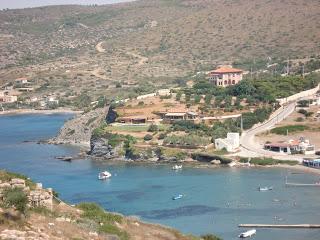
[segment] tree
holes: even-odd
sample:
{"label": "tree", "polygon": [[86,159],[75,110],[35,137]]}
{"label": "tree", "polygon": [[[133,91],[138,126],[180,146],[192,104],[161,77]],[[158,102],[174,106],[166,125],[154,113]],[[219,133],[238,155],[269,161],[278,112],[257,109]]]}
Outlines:
{"label": "tree", "polygon": [[98,102],[96,106],[96,108],[104,108],[106,104],[106,100],[105,96],[100,96],[97,100]]}
{"label": "tree", "polygon": [[238,96],[243,96],[253,95],[256,91],[256,89],[251,81],[247,80],[242,80],[244,81],[240,81],[240,83],[234,86],[232,90],[233,95]]}
{"label": "tree", "polygon": [[176,95],[176,101],[180,101],[182,94],[182,93],[180,90]]}
{"label": "tree", "polygon": [[200,95],[196,95],[195,94],[194,99],[195,104],[196,104],[200,103],[201,97]]}

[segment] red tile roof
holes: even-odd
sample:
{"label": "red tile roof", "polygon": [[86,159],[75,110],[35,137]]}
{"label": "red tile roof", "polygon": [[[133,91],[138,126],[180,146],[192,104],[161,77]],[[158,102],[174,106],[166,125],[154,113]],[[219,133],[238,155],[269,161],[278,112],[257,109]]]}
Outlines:
{"label": "red tile roof", "polygon": [[244,70],[233,68],[226,67],[223,67],[219,68],[210,72],[212,74],[230,73],[242,73],[243,71]]}

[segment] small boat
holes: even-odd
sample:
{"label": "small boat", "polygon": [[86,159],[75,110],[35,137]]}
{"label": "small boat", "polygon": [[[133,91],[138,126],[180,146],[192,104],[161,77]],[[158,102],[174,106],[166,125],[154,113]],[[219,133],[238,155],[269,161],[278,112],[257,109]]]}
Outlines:
{"label": "small boat", "polygon": [[184,195],[180,194],[171,198],[173,199],[171,200],[177,200],[182,198],[183,196]]}
{"label": "small boat", "polygon": [[256,234],[256,229],[253,229],[249,230],[238,235],[239,238],[246,238],[251,237]]}
{"label": "small boat", "polygon": [[268,191],[273,190],[273,187],[259,187],[258,190],[261,191]]}
{"label": "small boat", "polygon": [[98,176],[98,179],[101,180],[105,180],[111,177],[112,176],[111,173],[107,172],[109,171],[103,171],[105,172],[100,172]]}
{"label": "small boat", "polygon": [[182,169],[182,165],[175,165],[171,168],[174,170],[178,170]]}
{"label": "small boat", "polygon": [[55,158],[62,161],[69,161],[69,163],[72,159],[72,157],[70,156],[59,156],[55,157]]}

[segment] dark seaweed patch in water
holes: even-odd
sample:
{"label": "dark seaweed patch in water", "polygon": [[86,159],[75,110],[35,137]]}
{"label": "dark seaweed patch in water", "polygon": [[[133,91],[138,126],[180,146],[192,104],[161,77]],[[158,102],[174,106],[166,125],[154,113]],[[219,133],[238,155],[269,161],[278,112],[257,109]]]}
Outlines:
{"label": "dark seaweed patch in water", "polygon": [[171,209],[154,210],[150,211],[144,211],[136,213],[136,215],[142,216],[142,217],[150,219],[162,219],[175,218],[185,216],[192,216],[205,214],[211,212],[218,210],[218,208],[201,205],[188,205],[190,206],[185,206],[177,208]]}
{"label": "dark seaweed patch in water", "polygon": [[144,194],[144,192],[138,191],[130,191],[122,193],[118,195],[117,194],[117,198],[121,200],[122,201],[127,202],[141,198]]}

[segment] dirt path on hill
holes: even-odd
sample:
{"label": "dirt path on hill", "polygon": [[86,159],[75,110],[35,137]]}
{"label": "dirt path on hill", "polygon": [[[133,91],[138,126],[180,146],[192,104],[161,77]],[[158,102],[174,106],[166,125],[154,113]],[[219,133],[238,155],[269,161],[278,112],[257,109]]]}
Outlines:
{"label": "dirt path on hill", "polygon": [[139,62],[138,62],[137,66],[141,66],[148,62],[148,58],[140,55],[133,52],[126,52],[126,54],[132,56],[136,58],[139,58]]}

